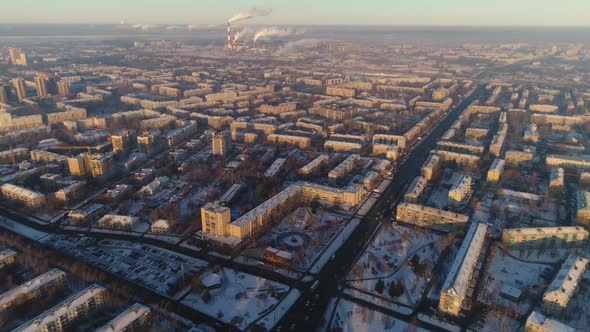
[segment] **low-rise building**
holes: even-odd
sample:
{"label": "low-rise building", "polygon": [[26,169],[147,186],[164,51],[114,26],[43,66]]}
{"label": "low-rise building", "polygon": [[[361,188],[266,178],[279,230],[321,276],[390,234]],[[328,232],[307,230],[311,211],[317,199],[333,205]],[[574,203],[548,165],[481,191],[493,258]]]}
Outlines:
{"label": "low-rise building", "polygon": [[460,180],[458,182],[454,183],[448,193],[448,201],[450,205],[454,207],[458,207],[465,203],[465,199],[471,194],[471,189],[472,179],[470,176],[462,175]]}
{"label": "low-rise building", "polygon": [[525,332],[576,332],[576,329],[565,324],[561,322],[545,316],[541,313],[537,311],[533,311],[528,317],[525,324]]}
{"label": "low-rise building", "polygon": [[68,330],[68,326],[77,321],[87,316],[93,312],[100,309],[105,304],[107,297],[107,290],[103,287],[95,284],[71,296],[59,304],[47,310],[43,313],[13,330],[13,332],[21,332],[44,331],[60,332]]}
{"label": "low-rise building", "polygon": [[169,233],[170,231],[170,226],[168,221],[164,219],[159,219],[155,221],[154,221],[150,227],[150,231],[153,233]]}
{"label": "low-rise building", "polygon": [[426,178],[425,180],[422,176],[418,176],[413,179],[413,180],[409,187],[404,195],[404,201],[410,203],[418,203],[418,201],[420,197],[423,193],[426,187],[427,183]]}
{"label": "low-rise building", "polygon": [[416,204],[404,202],[397,205],[396,219],[399,221],[422,226],[442,226],[446,225],[451,226],[462,226],[468,221],[469,217],[465,215],[439,209]]}
{"label": "low-rise building", "polygon": [[1,251],[0,252],[0,270],[7,266],[13,265],[16,261],[17,254],[14,250],[10,249],[5,249]]}
{"label": "low-rise building", "polygon": [[468,291],[472,279],[485,242],[488,226],[487,224],[476,223],[472,223],[457,254],[441,290],[441,294],[438,308],[443,312],[454,316],[458,316],[464,304],[465,299],[469,296]]}
{"label": "low-rise building", "polygon": [[337,166],[332,170],[329,172],[328,177],[331,179],[338,179],[345,176],[347,173],[355,167],[356,163],[360,158],[360,154],[353,154],[349,156]]}
{"label": "low-rise building", "polygon": [[55,289],[65,286],[66,273],[58,269],[53,269],[0,295],[0,313],[13,309],[20,305],[35,299],[39,299],[50,289]]}
{"label": "low-rise building", "polygon": [[581,227],[575,226],[565,226],[561,227],[515,228],[503,230],[502,241],[505,246],[526,249],[541,249],[558,248],[575,247],[585,245],[588,239],[589,232]]}
{"label": "low-rise building", "polygon": [[1,191],[4,197],[10,200],[15,201],[22,203],[27,206],[33,208],[38,208],[45,204],[46,198],[44,194],[31,190],[8,183],[4,183],[0,188]]}
{"label": "low-rise building", "polygon": [[487,174],[487,182],[491,183],[495,183],[499,182],[500,179],[504,170],[505,165],[505,161],[501,159],[494,159],[491,166],[490,167]]}
{"label": "low-rise building", "polygon": [[121,215],[107,214],[102,217],[97,222],[98,226],[102,228],[124,230],[132,230],[138,221],[136,217]]}
{"label": "low-rise building", "polygon": [[95,330],[95,332],[112,332],[135,331],[139,331],[149,322],[151,309],[139,303],[136,303],[130,307],[113,319],[103,326]]}
{"label": "low-rise building", "polygon": [[563,313],[576,290],[580,281],[581,280],[589,262],[588,259],[574,255],[570,255],[564,262],[556,276],[546,290],[543,296],[543,309],[546,314],[557,315]]}

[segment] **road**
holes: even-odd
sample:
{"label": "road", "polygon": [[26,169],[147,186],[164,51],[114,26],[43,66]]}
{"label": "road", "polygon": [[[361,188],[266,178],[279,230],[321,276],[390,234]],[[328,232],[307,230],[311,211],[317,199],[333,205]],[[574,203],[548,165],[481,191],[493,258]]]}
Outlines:
{"label": "road", "polygon": [[435,147],[438,140],[452,125],[464,109],[477,97],[481,95],[484,87],[480,86],[472,95],[464,100],[456,107],[442,120],[420,141],[408,155],[405,162],[398,169],[391,184],[347,241],[337,252],[334,258],[322,270],[317,277],[320,283],[316,290],[305,293],[287,314],[275,330],[314,331],[320,327],[327,304],[331,298],[341,295],[340,286],[358,257],[370,243],[375,231],[383,220],[389,220],[397,204],[402,197],[403,190],[411,182],[413,178],[419,175],[421,167]]}

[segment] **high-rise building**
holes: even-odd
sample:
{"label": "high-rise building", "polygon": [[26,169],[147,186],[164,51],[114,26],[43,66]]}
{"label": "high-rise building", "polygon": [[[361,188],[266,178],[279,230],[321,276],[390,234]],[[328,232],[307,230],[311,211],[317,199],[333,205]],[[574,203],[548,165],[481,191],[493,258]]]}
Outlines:
{"label": "high-rise building", "polygon": [[27,58],[25,52],[24,52],[19,48],[14,48],[12,47],[8,49],[9,55],[10,60],[13,65],[23,66],[27,66]]}
{"label": "high-rise building", "polygon": [[7,86],[5,85],[0,85],[0,103],[7,103],[8,101],[6,90],[7,90]]}
{"label": "high-rise building", "polygon": [[68,158],[68,165],[70,173],[74,176],[83,176],[90,175],[93,177],[102,177],[111,175],[115,170],[115,166],[112,153],[98,154],[83,153],[75,157]]}
{"label": "high-rise building", "polygon": [[227,207],[219,205],[217,202],[213,203],[209,202],[205,206],[201,208],[201,215],[202,229],[203,233],[209,234],[213,236],[223,237],[228,235],[227,224],[231,223],[231,216],[230,209]]}
{"label": "high-rise building", "polygon": [[88,172],[85,163],[84,158],[81,154],[77,156],[68,158],[68,165],[70,173],[74,176],[85,176]]}
{"label": "high-rise building", "polygon": [[35,85],[37,92],[37,96],[40,97],[45,97],[48,95],[47,88],[47,81],[45,77],[41,76],[37,76],[36,78],[35,76]]}
{"label": "high-rise building", "polygon": [[132,144],[134,140],[134,136],[132,131],[128,130],[123,130],[119,133],[111,136],[111,141],[114,153],[123,153],[127,150],[129,149],[130,144]]}
{"label": "high-rise building", "polygon": [[58,95],[63,96],[68,96],[70,93],[70,82],[62,80],[61,80],[56,83],[57,87],[57,91]]}
{"label": "high-rise building", "polygon": [[16,91],[17,97],[19,103],[22,103],[23,101],[26,97],[26,89],[25,85],[24,80],[23,78],[17,78],[10,81]]}
{"label": "high-rise building", "polygon": [[231,137],[229,132],[225,131],[221,132],[213,134],[212,144],[213,154],[216,156],[220,156],[224,157],[230,151],[231,147]]}

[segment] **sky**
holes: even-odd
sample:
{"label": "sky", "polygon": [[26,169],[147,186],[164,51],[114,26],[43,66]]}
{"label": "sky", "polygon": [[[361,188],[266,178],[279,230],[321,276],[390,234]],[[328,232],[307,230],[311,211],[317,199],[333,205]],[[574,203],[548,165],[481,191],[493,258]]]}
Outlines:
{"label": "sky", "polygon": [[122,20],[131,24],[222,24],[233,14],[254,7],[272,9],[271,15],[250,20],[250,24],[346,25],[439,26],[590,26],[590,0],[326,0],[129,0],[3,0],[0,12],[0,23],[117,23]]}

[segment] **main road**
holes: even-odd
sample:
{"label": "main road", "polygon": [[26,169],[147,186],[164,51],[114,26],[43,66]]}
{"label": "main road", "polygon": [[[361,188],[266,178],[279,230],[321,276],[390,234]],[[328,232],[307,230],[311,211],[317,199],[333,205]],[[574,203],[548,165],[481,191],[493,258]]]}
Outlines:
{"label": "main road", "polygon": [[321,271],[318,276],[319,285],[305,293],[287,314],[275,330],[281,330],[312,331],[320,327],[328,302],[331,298],[336,297],[340,294],[340,286],[360,254],[362,253],[381,223],[390,219],[394,209],[401,198],[402,191],[416,176],[420,175],[420,169],[441,136],[451,127],[463,110],[467,108],[472,101],[482,95],[483,86],[478,86],[474,92],[460,103],[428,133],[424,136],[410,152],[395,174],[392,182],[344,245],[339,249],[334,257]]}

